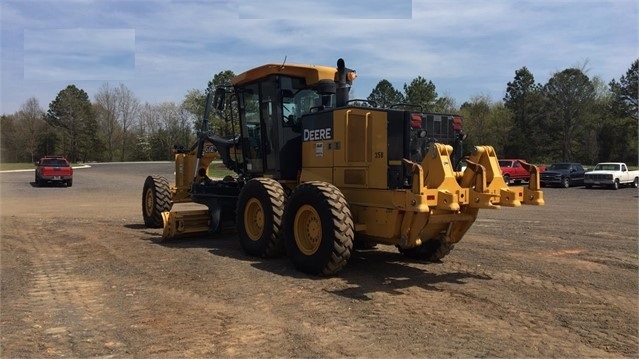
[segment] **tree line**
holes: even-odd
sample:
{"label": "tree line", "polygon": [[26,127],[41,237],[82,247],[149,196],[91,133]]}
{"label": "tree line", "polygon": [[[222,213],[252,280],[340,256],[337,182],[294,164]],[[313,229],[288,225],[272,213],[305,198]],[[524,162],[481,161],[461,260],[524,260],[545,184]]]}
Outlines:
{"label": "tree line", "polygon": [[[533,74],[525,67],[516,70],[513,80],[507,83],[504,98],[496,102],[484,95],[477,95],[457,107],[453,98],[437,95],[435,83],[420,76],[403,85],[403,91],[397,90],[387,79],[382,79],[363,102],[380,107],[409,104],[425,112],[458,114],[464,118],[464,131],[468,136],[463,149],[469,153],[474,145],[492,145],[500,157],[524,158],[533,163],[549,163],[559,161],[574,161],[590,164],[602,161],[623,161],[636,166],[639,158],[638,141],[639,58],[630,65],[626,73],[606,83],[598,77],[589,77],[583,68],[570,68],[554,73],[545,84],[536,83]],[[157,104],[143,103],[123,84],[114,87],[105,82],[91,100],[86,92],[72,84],[61,90],[45,111],[34,97],[27,99],[16,113],[0,116],[1,161],[6,162],[33,162],[43,155],[66,155],[72,162],[172,160],[172,147],[177,144],[188,146],[192,144],[204,113],[205,99],[209,89],[229,84],[235,73],[228,70],[217,73],[209,82],[205,90],[193,89],[188,91],[181,103],[165,102]],[[212,115],[210,129],[223,136],[231,134],[230,124]]]}

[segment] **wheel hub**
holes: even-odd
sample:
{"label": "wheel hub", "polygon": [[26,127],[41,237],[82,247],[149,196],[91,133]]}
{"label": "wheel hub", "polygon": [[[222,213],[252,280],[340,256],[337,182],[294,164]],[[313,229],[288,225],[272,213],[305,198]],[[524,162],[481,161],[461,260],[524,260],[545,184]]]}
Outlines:
{"label": "wheel hub", "polygon": [[145,195],[145,210],[147,215],[150,216],[153,212],[155,206],[154,201],[153,190],[152,188],[148,188]]}
{"label": "wheel hub", "polygon": [[259,200],[255,198],[251,198],[248,202],[245,208],[244,215],[245,226],[246,232],[249,238],[254,241],[258,241],[262,236],[264,229],[265,220],[264,213],[262,206]]}
{"label": "wheel hub", "polygon": [[294,222],[294,229],[295,239],[297,246],[302,253],[306,255],[312,255],[319,249],[322,237],[322,232],[320,216],[312,206],[308,205],[304,205],[297,211]]}

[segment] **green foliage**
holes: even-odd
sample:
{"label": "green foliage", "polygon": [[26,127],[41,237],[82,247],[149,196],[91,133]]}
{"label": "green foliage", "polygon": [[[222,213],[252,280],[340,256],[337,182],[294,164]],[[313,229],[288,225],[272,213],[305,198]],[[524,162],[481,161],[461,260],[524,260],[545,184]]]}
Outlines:
{"label": "green foliage", "polygon": [[[231,104],[237,100],[233,97],[227,96],[226,100],[227,102],[225,108],[221,114],[217,113],[212,109],[209,119],[209,130],[212,130],[216,134],[222,136],[227,136],[239,133],[239,123],[228,121],[233,118],[233,116],[230,109],[238,107]],[[218,87],[231,87],[231,81],[235,76],[234,72],[230,70],[226,70],[218,73],[208,82],[208,86],[204,93],[203,100],[210,91],[214,91]],[[197,127],[199,130],[204,112],[203,107],[201,114],[198,118],[198,125]],[[205,100],[201,103],[205,104]]]}
{"label": "green foliage", "polygon": [[76,162],[81,159],[85,161],[90,158],[94,159],[97,142],[97,122],[92,109],[88,94],[83,90],[78,88],[74,85],[70,85],[59,92],[55,100],[50,103],[48,111],[45,118],[48,123],[62,134],[62,146],[59,150],[72,162]]}
{"label": "green foliage", "polygon": [[468,134],[468,138],[464,143],[464,153],[470,152],[473,147],[477,145],[489,145],[493,146],[499,156],[502,154],[509,138],[509,134],[513,126],[512,112],[500,103],[494,103],[486,96],[475,96],[470,101],[463,104],[460,109],[460,113],[464,118],[464,131]]}
{"label": "green foliage", "polygon": [[589,78],[579,69],[571,68],[557,73],[549,79],[548,83],[542,88],[545,101],[545,114],[543,126],[545,132],[550,134],[556,147],[556,160],[567,161],[572,161],[581,149],[577,145],[582,142],[574,140],[582,137],[584,133],[587,114],[591,113],[595,97],[595,88]]}
{"label": "green foliage", "polygon": [[367,98],[367,100],[376,102],[379,107],[386,108],[390,107],[391,105],[400,103],[404,102],[404,97],[402,93],[394,88],[392,84],[388,80],[382,79],[376,86],[371,93]]}
{"label": "green foliage", "polygon": [[[386,80],[380,81],[368,97],[383,107],[402,102],[420,105],[425,112],[460,113],[464,118],[464,131],[469,135],[464,144],[466,153],[475,145],[492,145],[500,157],[520,157],[535,163],[548,163],[560,160],[573,160],[591,164],[607,160],[622,161],[635,166],[639,160],[638,133],[639,58],[618,78],[606,82],[596,77],[588,78],[583,69],[571,68],[554,73],[545,85],[536,83],[533,75],[525,66],[517,70],[513,80],[507,83],[503,102],[494,102],[486,96],[475,96],[458,108],[449,96],[438,97],[434,83],[419,76],[404,85],[401,93]],[[90,102],[87,93],[72,84],[60,91],[45,113],[33,98],[27,100],[17,113],[0,116],[0,159],[4,162],[30,162],[43,155],[61,154],[74,161],[101,160],[173,160],[172,147],[177,144],[189,147],[195,142],[195,132],[200,129],[204,111],[206,94],[218,86],[228,86],[235,75],[229,69],[215,74],[205,89],[188,91],[180,104],[168,103],[136,105],[135,95],[122,85],[112,88],[106,84],[96,95],[94,103]],[[209,129],[222,136],[238,132],[238,124],[223,120],[237,115],[229,112],[232,107],[228,103],[221,117],[212,111]],[[237,100],[227,95],[228,102]],[[124,123],[123,114],[129,116]]]}
{"label": "green foliage", "polygon": [[525,66],[516,71],[514,81],[508,82],[506,92],[504,99],[504,106],[512,112],[513,118],[513,125],[510,131],[509,140],[504,146],[502,157],[510,157],[531,159],[537,156],[545,141],[539,135],[543,132],[540,127],[540,122],[544,115],[543,110],[543,95],[541,92],[541,85],[535,83],[534,77]]}
{"label": "green foliage", "polygon": [[18,125],[15,115],[2,115],[0,118],[0,162],[19,162],[25,160],[20,157],[19,140],[16,135]]}
{"label": "green foliage", "polygon": [[438,95],[436,91],[435,86],[432,81],[428,81],[420,76],[416,77],[418,78],[413,79],[409,85],[404,84],[404,96],[407,103],[421,106],[424,112],[432,112]]}
{"label": "green foliage", "polygon": [[433,109],[434,112],[445,113],[452,113],[457,112],[455,101],[453,98],[447,96],[443,96],[436,99]]}
{"label": "green foliage", "polygon": [[194,129],[197,130],[199,129],[199,123],[202,119],[204,115],[206,102],[206,91],[202,91],[198,89],[192,89],[188,90],[182,102],[182,107],[194,116],[196,122],[193,125]]}
{"label": "green foliage", "polygon": [[627,71],[625,75],[621,76],[619,82],[613,79],[609,84],[610,90],[614,96],[612,107],[613,113],[618,116],[623,117],[630,117],[639,120],[639,59],[636,59]]}

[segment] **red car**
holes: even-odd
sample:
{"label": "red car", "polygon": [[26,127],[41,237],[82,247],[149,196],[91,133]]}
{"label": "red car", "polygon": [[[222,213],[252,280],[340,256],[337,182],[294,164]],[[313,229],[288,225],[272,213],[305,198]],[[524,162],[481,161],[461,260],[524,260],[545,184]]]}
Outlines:
{"label": "red car", "polygon": [[71,187],[73,182],[73,169],[65,157],[61,156],[45,156],[36,163],[35,178],[35,184],[38,186],[42,186],[48,183],[65,183],[67,187]]}
{"label": "red car", "polygon": [[[520,163],[520,161],[528,163],[527,161],[520,159],[500,159],[499,162],[500,168],[505,182],[509,185],[512,180],[516,183],[520,183],[522,181],[528,182],[530,178],[530,174]],[[541,166],[537,166],[540,173],[544,171],[545,167]]]}

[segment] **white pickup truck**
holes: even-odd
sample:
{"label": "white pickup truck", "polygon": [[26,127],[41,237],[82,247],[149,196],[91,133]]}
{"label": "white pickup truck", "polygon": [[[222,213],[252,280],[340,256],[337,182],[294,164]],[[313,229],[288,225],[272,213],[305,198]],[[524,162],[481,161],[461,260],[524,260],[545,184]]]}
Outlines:
{"label": "white pickup truck", "polygon": [[586,188],[591,188],[594,186],[605,186],[617,190],[620,186],[629,185],[636,188],[639,184],[639,170],[630,171],[625,163],[615,162],[606,162],[604,163],[598,163],[593,170],[585,173],[584,183]]}

